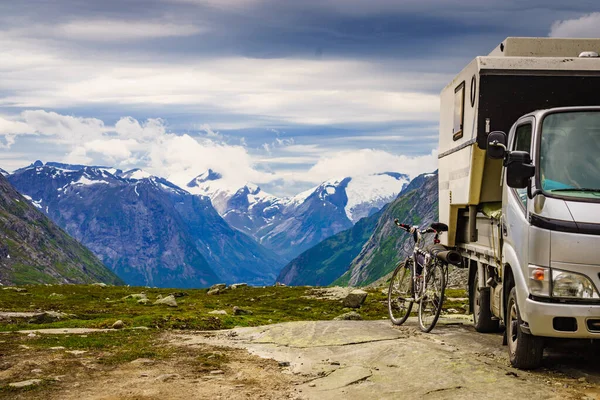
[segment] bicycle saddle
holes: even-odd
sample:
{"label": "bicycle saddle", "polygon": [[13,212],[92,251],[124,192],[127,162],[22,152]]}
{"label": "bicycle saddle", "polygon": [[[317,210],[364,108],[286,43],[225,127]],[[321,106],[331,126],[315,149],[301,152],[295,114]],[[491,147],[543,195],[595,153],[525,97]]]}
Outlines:
{"label": "bicycle saddle", "polygon": [[446,224],[439,222],[435,222],[431,224],[431,228],[439,232],[447,232],[449,228],[448,227]]}

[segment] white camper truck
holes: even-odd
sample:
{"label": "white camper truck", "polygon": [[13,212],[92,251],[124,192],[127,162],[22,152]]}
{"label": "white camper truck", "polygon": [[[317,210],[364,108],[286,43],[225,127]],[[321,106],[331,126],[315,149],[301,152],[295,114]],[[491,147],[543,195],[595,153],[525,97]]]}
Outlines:
{"label": "white camper truck", "polygon": [[470,271],[470,295],[476,329],[481,332],[495,331],[504,324],[511,363],[518,368],[536,368],[542,360],[544,341],[546,337],[600,339],[600,57],[600,39],[508,38],[487,56],[477,57],[442,90],[439,145],[439,197],[440,221],[450,226],[445,245],[458,249]]}

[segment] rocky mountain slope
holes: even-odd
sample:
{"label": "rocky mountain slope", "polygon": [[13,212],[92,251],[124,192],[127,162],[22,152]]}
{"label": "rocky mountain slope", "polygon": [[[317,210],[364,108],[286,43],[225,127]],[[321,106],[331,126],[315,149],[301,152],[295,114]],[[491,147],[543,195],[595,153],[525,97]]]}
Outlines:
{"label": "rocky mountain slope", "polygon": [[275,254],[256,243],[250,238],[233,229],[220,217],[207,197],[195,196],[163,179],[151,176],[139,170],[123,172],[115,169],[51,163],[36,163],[9,176],[9,180],[39,208],[58,224],[98,255],[108,267],[130,284],[166,287],[204,287],[220,281],[228,282],[246,281],[253,284],[271,284],[283,263]]}
{"label": "rocky mountain slope", "polygon": [[333,283],[357,286],[369,284],[393,270],[397,262],[405,258],[413,251],[413,241],[410,235],[395,226],[393,219],[397,218],[403,223],[425,227],[438,219],[438,177],[437,173],[421,175],[414,179],[398,198],[383,211],[375,229],[373,233],[362,249],[360,253],[352,262],[347,272]]}
{"label": "rocky mountain slope", "polygon": [[285,266],[278,276],[277,281],[292,286],[304,285],[319,286],[328,286],[346,272],[349,266],[358,254],[373,232],[380,216],[381,211],[359,221],[351,228],[338,233],[324,240],[315,246],[305,251]]}
{"label": "rocky mountain slope", "polygon": [[408,184],[408,176],[392,172],[375,175],[332,179],[291,198],[279,198],[264,192],[257,185],[247,184],[241,187],[226,181],[218,172],[209,170],[188,183],[185,189],[192,193],[209,196],[215,208],[231,226],[254,237],[261,244],[289,260],[331,236],[350,227],[359,220],[376,212],[393,199]]}
{"label": "rocky mountain slope", "polygon": [[425,174],[414,179],[395,200],[377,213],[363,219],[351,228],[332,236],[306,251],[285,266],[277,279],[281,282],[291,285],[329,285],[333,283],[345,285],[349,284],[356,285],[368,284],[389,272],[398,260],[406,257],[412,249],[410,237],[397,229],[393,223],[394,217],[412,224],[427,224],[437,218],[437,174]]}
{"label": "rocky mountain slope", "polygon": [[109,284],[123,284],[122,280],[104,266],[94,254],[68,235],[18,193],[2,174],[0,174],[0,285],[21,284],[52,283],[88,283],[101,282]]}

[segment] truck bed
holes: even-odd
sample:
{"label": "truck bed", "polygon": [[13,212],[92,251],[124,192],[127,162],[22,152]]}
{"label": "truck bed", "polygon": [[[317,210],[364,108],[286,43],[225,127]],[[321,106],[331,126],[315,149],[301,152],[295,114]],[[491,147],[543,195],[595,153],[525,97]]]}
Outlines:
{"label": "truck bed", "polygon": [[[501,246],[500,211],[494,204],[487,207],[483,207],[482,211],[470,212],[466,210],[459,212],[458,225],[456,241],[456,248],[466,258],[479,261],[485,264],[494,265],[500,263],[501,255]],[[475,216],[474,232],[471,232],[470,214]]]}

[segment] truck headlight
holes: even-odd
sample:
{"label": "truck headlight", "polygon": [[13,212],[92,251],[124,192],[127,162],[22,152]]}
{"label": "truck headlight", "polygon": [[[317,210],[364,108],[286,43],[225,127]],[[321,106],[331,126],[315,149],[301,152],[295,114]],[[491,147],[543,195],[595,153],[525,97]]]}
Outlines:
{"label": "truck headlight", "polygon": [[600,297],[594,285],[589,278],[584,275],[576,273],[553,269],[552,272],[552,281],[553,285],[552,296],[562,298],[593,299],[599,299]]}
{"label": "truck headlight", "polygon": [[532,265],[528,265],[529,277],[529,287],[531,294],[538,296],[550,297],[550,278],[551,276],[549,268]]}

